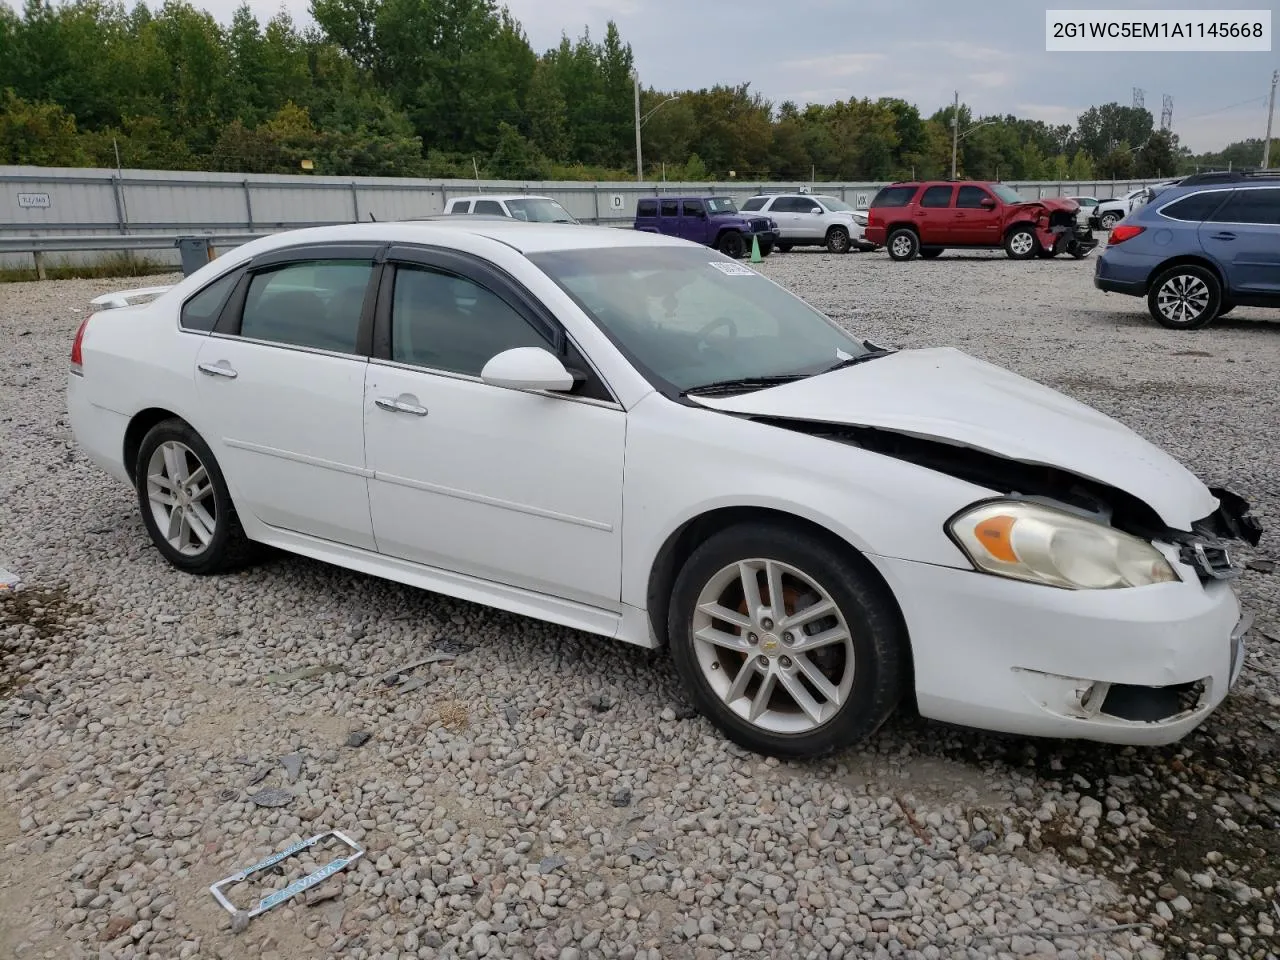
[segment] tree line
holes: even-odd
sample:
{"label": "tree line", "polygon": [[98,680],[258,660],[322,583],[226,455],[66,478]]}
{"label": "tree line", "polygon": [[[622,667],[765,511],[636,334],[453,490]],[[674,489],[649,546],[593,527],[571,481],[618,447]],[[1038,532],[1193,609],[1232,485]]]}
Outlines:
{"label": "tree line", "polygon": [[[100,0],[27,0],[20,14],[0,2],[0,163],[236,172],[515,179],[633,180],[634,176],[633,52],[612,21],[598,40],[588,32],[538,54],[517,21],[493,0],[310,0],[314,25],[302,30],[283,12],[263,24],[243,5],[226,27],[185,0],[168,0],[157,11]],[[772,103],[744,82],[683,91],[642,89],[644,177],[675,180],[878,180],[949,175],[953,112],[960,129],[958,174],[985,179],[1118,179],[1155,177],[1261,159],[1261,140],[1232,144],[1219,154],[1193,157],[1172,132],[1156,129],[1150,111],[1114,103],[1089,108],[1074,126],[1008,116],[977,116],[964,104],[928,114],[900,98],[854,98],[830,104]]]}

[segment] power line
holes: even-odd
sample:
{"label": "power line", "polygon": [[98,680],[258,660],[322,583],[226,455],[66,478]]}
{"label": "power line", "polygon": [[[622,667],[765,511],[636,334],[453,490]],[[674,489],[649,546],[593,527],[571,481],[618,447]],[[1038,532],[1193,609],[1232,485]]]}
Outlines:
{"label": "power line", "polygon": [[1187,121],[1227,111],[1242,106],[1266,100],[1268,95],[1262,95],[1230,105],[1191,116],[1182,119],[1183,124]]}

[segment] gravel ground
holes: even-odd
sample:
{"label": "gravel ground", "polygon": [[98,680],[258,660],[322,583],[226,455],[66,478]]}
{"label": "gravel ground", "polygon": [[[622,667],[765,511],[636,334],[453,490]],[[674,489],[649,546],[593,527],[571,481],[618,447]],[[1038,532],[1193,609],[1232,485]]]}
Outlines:
{"label": "gravel ground", "polygon": [[[99,475],[72,447],[62,394],[71,335],[91,295],[138,284],[117,280],[0,285],[0,565],[21,574],[26,587],[0,598],[0,956],[29,957],[459,958],[856,957],[1269,957],[1280,920],[1279,778],[1280,574],[1267,569],[1277,534],[1267,537],[1240,585],[1259,622],[1240,688],[1208,725],[1174,748],[1139,750],[994,737],[899,716],[867,746],[821,763],[784,764],[739,752],[686,707],[667,658],[291,557],[277,556],[238,576],[203,580],[174,572],[148,543],[130,491]],[[1269,532],[1280,526],[1280,467],[1277,463],[1279,324],[1250,309],[1199,334],[1173,333],[1152,325],[1139,302],[1092,289],[1092,259],[1015,263],[993,254],[894,264],[883,254],[792,253],[769,258],[761,269],[874,341],[896,346],[956,345],[1092,403],[1170,449],[1208,481],[1228,483],[1253,500]],[[335,826],[366,847],[364,859],[320,888],[317,903],[287,902],[235,932],[206,887],[294,841]]]}

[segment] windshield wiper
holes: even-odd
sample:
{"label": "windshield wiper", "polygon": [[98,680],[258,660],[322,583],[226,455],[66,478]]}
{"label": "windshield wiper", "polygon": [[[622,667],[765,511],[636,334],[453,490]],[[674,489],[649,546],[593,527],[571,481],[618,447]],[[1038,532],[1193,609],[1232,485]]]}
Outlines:
{"label": "windshield wiper", "polygon": [[759,376],[728,379],[695,386],[682,391],[682,396],[694,394],[720,394],[753,391],[800,380],[810,376],[809,374],[790,374],[786,375]]}

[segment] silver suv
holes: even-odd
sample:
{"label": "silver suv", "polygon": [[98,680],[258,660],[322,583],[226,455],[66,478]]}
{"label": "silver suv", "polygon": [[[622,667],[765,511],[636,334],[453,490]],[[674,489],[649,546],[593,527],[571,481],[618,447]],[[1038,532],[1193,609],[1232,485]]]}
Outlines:
{"label": "silver suv", "polygon": [[855,246],[864,250],[873,250],[878,246],[863,239],[867,218],[865,213],[832,196],[797,193],[761,195],[750,198],[741,207],[742,212],[756,212],[766,214],[778,223],[779,238],[775,248],[783,253],[795,246],[825,245],[831,253],[845,253]]}

